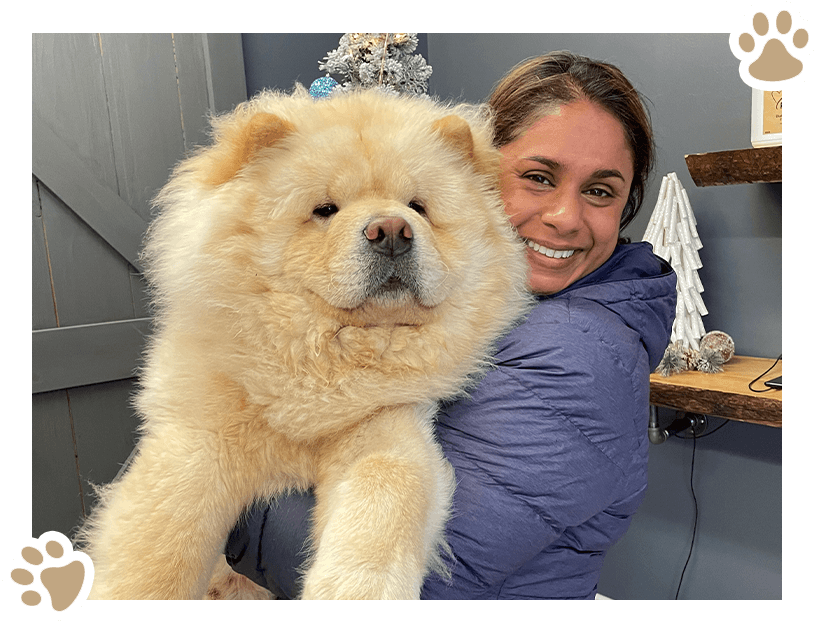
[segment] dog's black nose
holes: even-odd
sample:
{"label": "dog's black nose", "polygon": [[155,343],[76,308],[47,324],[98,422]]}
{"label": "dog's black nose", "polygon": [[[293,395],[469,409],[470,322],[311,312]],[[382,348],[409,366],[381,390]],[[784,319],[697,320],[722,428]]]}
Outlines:
{"label": "dog's black nose", "polygon": [[379,217],[369,223],[363,232],[374,251],[390,257],[396,257],[411,250],[413,233],[410,224],[402,218],[397,217]]}

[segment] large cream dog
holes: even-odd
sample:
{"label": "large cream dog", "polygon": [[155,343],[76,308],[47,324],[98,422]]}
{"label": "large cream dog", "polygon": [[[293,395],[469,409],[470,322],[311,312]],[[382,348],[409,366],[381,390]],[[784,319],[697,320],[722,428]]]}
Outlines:
{"label": "large cream dog", "polygon": [[303,581],[304,598],[417,598],[426,572],[435,568],[455,482],[432,433],[438,400],[458,397],[487,364],[493,342],[527,310],[524,251],[505,217],[496,187],[497,153],[491,146],[491,126],[478,110],[373,91],[343,93],[316,102],[299,89],[292,95],[265,93],[214,121],[214,144],[183,161],[156,200],[160,211],[149,232],[144,256],[156,303],[156,333],[148,350],[136,406],[144,422],[137,456],[123,478],[101,492],[100,505],[81,533],[96,570],[92,598],[200,598],[240,512],[252,502],[291,489],[315,488],[317,503],[313,527],[313,550]]}

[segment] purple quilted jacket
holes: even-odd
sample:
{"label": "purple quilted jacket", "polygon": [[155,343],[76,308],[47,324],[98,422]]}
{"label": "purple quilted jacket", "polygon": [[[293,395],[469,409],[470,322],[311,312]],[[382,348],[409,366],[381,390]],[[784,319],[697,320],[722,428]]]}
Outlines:
{"label": "purple quilted jacket", "polygon": [[442,448],[455,469],[457,478],[453,518],[447,526],[447,537],[454,554],[450,584],[435,576],[426,581],[423,598],[594,598],[605,553],[625,532],[644,495],[647,483],[649,375],[659,362],[668,342],[675,312],[676,277],[669,266],[653,255],[648,244],[619,245],[608,263],[558,294],[543,298],[527,320],[504,339],[497,355],[498,365],[474,391],[471,399],[454,403],[442,412],[437,428]]}

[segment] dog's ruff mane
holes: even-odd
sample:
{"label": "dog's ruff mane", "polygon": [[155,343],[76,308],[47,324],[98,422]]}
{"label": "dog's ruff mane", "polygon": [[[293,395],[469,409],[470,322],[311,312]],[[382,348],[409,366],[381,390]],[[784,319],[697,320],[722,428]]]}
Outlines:
{"label": "dog's ruff mane", "polygon": [[[160,214],[151,228],[144,257],[157,305],[157,325],[162,333],[171,313],[185,317],[181,324],[195,326],[202,316],[221,325],[221,342],[215,344],[210,336],[190,334],[186,338],[201,341],[202,353],[220,351],[214,366],[240,381],[253,402],[268,409],[275,427],[308,440],[354,421],[358,413],[380,405],[455,398],[479,376],[488,360],[486,353],[508,323],[507,309],[526,305],[523,300],[486,298],[481,281],[462,282],[462,291],[452,291],[436,309],[418,309],[421,324],[376,326],[358,325],[350,312],[332,308],[292,279],[267,276],[272,263],[257,254],[249,265],[244,246],[237,248],[233,240],[252,236],[254,224],[233,213],[236,223],[230,232],[218,231],[202,206],[209,205],[212,218],[223,212],[236,212],[239,207],[221,200],[228,184],[241,184],[305,135],[327,126],[327,117],[353,119],[357,131],[365,132],[379,123],[389,124],[393,135],[419,131],[414,116],[427,123],[433,109],[440,120],[453,115],[469,120],[470,144],[463,144],[464,137],[440,131],[426,133],[427,150],[436,142],[454,146],[447,155],[459,166],[477,168],[484,185],[472,191],[496,194],[498,156],[491,146],[491,120],[486,107],[463,105],[447,107],[419,98],[363,90],[316,101],[299,88],[293,96],[268,91],[212,122],[216,146],[204,149],[180,165],[172,180],[155,201]],[[276,396],[270,393],[270,377],[288,384],[276,386],[277,392],[305,395],[303,412],[289,411],[285,420],[276,420]],[[488,245],[468,256],[471,262],[493,265],[490,269],[511,274],[505,255]],[[318,416],[310,395],[326,394],[327,413]],[[368,117],[361,116],[360,99],[367,100]],[[400,101],[402,118],[395,119],[393,106]],[[257,134],[251,149],[247,147],[249,130]],[[260,119],[269,126],[266,133],[253,124]],[[519,297],[524,287],[517,283],[511,288]],[[499,211],[481,217],[504,217]],[[261,200],[249,191],[248,201]],[[317,304],[327,312],[317,316]],[[189,228],[192,221],[199,221],[195,230]]]}

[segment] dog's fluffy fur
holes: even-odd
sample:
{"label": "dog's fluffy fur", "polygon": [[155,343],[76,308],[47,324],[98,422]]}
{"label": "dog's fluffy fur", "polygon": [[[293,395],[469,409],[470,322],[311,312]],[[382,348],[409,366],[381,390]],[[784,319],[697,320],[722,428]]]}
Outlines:
{"label": "dog's fluffy fur", "polygon": [[294,94],[264,93],[214,122],[214,144],[182,162],[156,200],[160,212],[150,229],[144,256],[156,306],[156,331],[146,355],[136,407],[144,422],[137,456],[122,478],[102,491],[99,506],[80,534],[96,567],[92,598],[201,598],[229,533],[245,506],[289,489],[316,489],[312,552],[303,580],[304,598],[417,598],[426,572],[435,569],[454,486],[452,471],[434,440],[433,421],[439,400],[458,398],[487,364],[492,345],[528,307],[524,250],[507,221],[497,190],[498,153],[491,147],[491,126],[482,110],[367,90],[313,101],[299,88]]}

